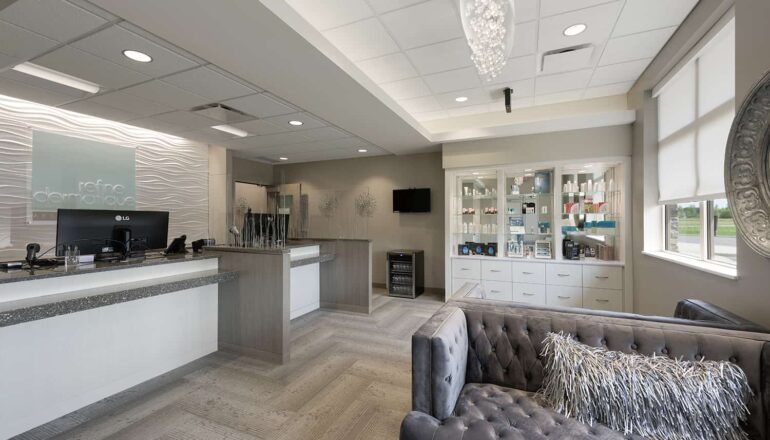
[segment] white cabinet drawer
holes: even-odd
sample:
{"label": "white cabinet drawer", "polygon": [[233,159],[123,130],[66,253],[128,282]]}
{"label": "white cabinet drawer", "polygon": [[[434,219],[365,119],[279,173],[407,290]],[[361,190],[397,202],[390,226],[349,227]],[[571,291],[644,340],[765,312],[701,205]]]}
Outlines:
{"label": "white cabinet drawer", "polygon": [[561,307],[583,307],[583,289],[579,287],[548,285],[546,288],[547,304],[548,306]]}
{"label": "white cabinet drawer", "polygon": [[623,269],[620,267],[596,266],[587,265],[583,267],[583,286],[585,287],[605,289],[612,289],[619,290],[623,288]]}
{"label": "white cabinet drawer", "polygon": [[453,278],[452,283],[452,294],[454,294],[466,283],[472,283],[477,284],[481,281],[477,279],[467,279]]}
{"label": "white cabinet drawer", "polygon": [[560,264],[548,264],[546,271],[546,281],[548,285],[571,286],[582,287],[582,268],[580,265]]}
{"label": "white cabinet drawer", "polygon": [[519,283],[541,284],[545,284],[546,274],[546,263],[535,263],[513,262],[512,271],[513,269],[513,281]]}
{"label": "white cabinet drawer", "polygon": [[499,281],[511,282],[511,263],[507,261],[482,261],[481,266],[482,275],[481,276],[482,280]]}
{"label": "white cabinet drawer", "polygon": [[583,307],[591,309],[618,312],[622,312],[622,290],[597,289],[593,288],[583,288]]}
{"label": "white cabinet drawer", "polygon": [[471,279],[481,279],[481,260],[459,259],[455,258],[452,263],[452,273],[454,278]]}
{"label": "white cabinet drawer", "polygon": [[512,301],[513,296],[512,293],[512,285],[510,282],[492,281],[484,281],[482,282],[486,295],[486,299],[505,301]]}
{"label": "white cabinet drawer", "polygon": [[546,286],[542,284],[513,283],[513,301],[518,302],[537,305],[546,305]]}

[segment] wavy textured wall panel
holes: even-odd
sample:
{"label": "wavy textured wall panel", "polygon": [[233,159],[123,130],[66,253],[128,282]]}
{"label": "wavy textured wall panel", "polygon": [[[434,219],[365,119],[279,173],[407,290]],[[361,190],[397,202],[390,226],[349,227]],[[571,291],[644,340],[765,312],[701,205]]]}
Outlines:
{"label": "wavy textured wall panel", "polygon": [[33,224],[30,220],[30,187],[32,163],[32,131],[36,130],[135,148],[136,164],[136,209],[141,210],[164,210],[170,212],[169,237],[187,234],[188,241],[209,236],[208,227],[208,147],[182,138],[8,97],[0,96],[0,259],[22,258],[27,242],[38,242],[44,250],[53,246],[55,241],[55,224]]}

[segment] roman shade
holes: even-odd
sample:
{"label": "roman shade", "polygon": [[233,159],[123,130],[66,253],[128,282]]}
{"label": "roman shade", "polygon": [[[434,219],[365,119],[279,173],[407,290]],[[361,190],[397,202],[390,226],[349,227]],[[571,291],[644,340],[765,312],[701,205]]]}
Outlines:
{"label": "roman shade", "polygon": [[724,152],[734,114],[735,78],[735,35],[733,18],[664,84],[653,90],[658,104],[658,166],[659,204],[708,200],[724,197]]}

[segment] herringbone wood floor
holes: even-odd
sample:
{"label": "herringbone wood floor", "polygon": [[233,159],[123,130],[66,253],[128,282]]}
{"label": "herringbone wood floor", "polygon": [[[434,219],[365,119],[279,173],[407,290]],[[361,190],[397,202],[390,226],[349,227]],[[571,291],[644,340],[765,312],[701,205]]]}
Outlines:
{"label": "herringbone wood floor", "polygon": [[316,311],[292,322],[291,363],[281,366],[260,362],[250,358],[219,352],[157,379],[24,434],[19,439],[139,439],[146,440],[269,439],[372,440],[397,438],[400,421],[410,408],[411,384],[410,337],[443,303],[426,293],[414,301],[385,297],[382,290],[375,289],[374,311],[370,316],[322,311]]}

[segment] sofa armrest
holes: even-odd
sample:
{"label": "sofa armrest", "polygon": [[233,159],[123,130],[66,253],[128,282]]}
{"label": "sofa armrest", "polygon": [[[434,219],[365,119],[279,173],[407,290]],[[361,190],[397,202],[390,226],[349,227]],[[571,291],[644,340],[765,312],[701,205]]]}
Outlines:
{"label": "sofa armrest", "polygon": [[419,329],[412,337],[412,379],[413,409],[435,417],[441,421],[450,416],[462,389],[465,384],[468,350],[468,334],[465,316],[461,309],[453,307],[444,307]]}

